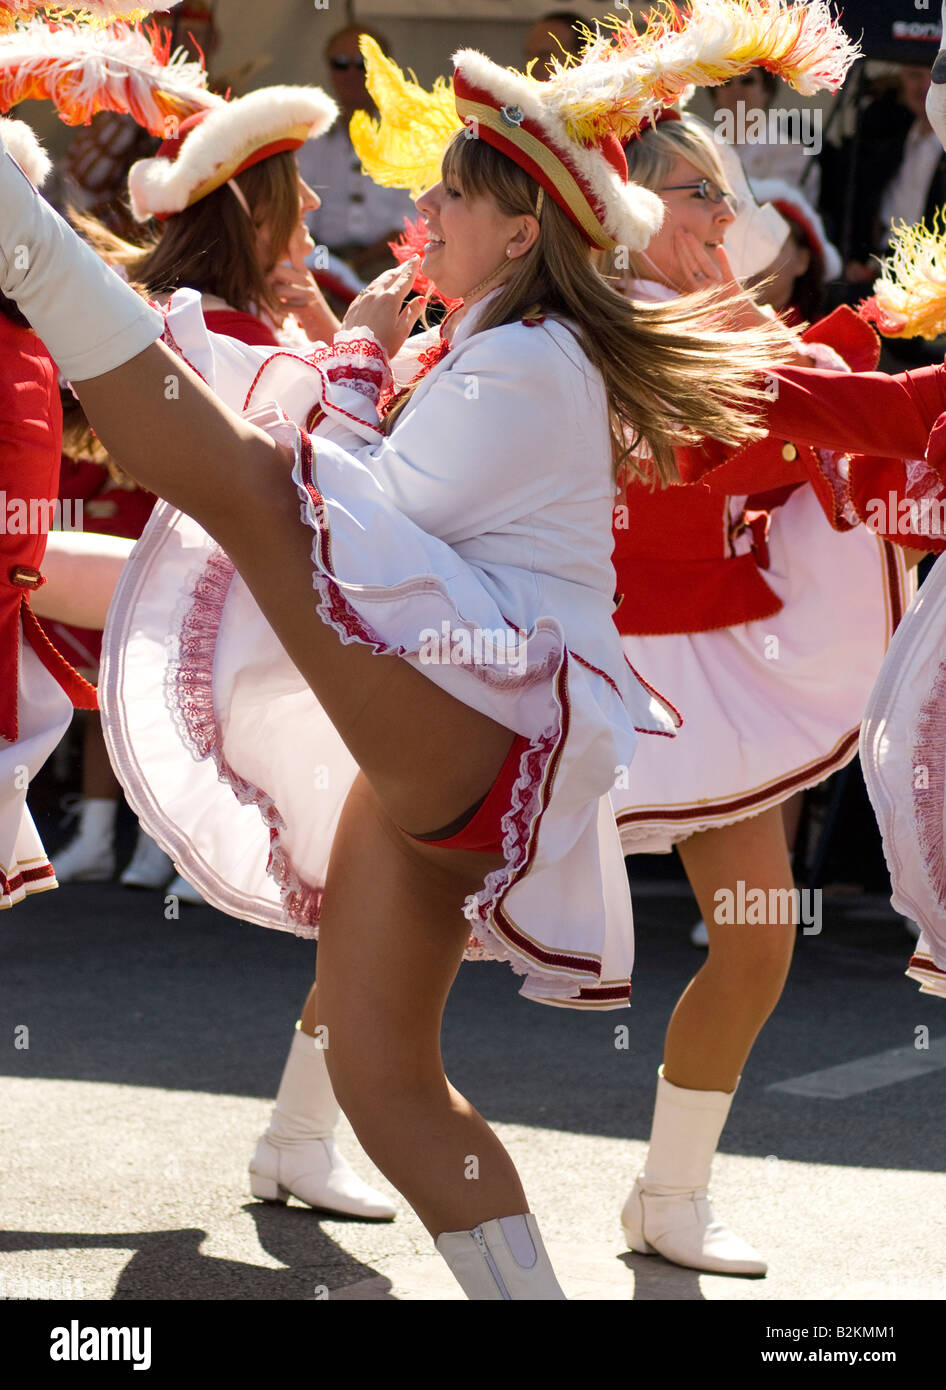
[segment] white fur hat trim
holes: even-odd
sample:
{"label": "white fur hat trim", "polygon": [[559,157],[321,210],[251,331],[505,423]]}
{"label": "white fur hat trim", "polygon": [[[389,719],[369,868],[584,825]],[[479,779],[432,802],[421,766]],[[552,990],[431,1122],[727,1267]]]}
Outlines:
{"label": "white fur hat trim", "polygon": [[160,156],[134,163],[129,174],[129,191],[133,213],[140,222],[153,215],[169,215],[181,211],[227,181],[254,151],[283,139],[297,139],[300,143],[319,136],[329,129],[339,113],[336,103],[320,88],[282,86],[261,89],[214,109],[188,133],[175,160]]}

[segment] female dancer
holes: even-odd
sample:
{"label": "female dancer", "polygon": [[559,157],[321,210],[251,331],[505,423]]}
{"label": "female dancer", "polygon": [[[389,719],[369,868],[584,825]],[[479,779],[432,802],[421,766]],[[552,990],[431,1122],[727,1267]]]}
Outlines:
{"label": "female dancer", "polygon": [[[283,410],[260,407],[251,419],[235,417],[158,338],[165,324],[79,244],[36,196],[8,158],[0,160],[0,283],[42,332],[111,453],[137,478],[192,514],[223,548],[194,580],[195,528],[175,519],[166,559],[191,571],[191,606],[179,622],[180,655],[167,692],[185,744],[214,756],[216,770],[264,815],[272,874],[285,885],[285,916],[320,922],[318,1019],[335,1088],[366,1149],[416,1209],[471,1298],[561,1298],[513,1166],[487,1125],[446,1082],[439,1053],[440,1013],[470,933],[463,902],[480,948],[521,972],[528,996],[561,1004],[612,1006],[628,997],[630,904],[607,797],[617,763],[631,761],[636,727],[669,733],[669,719],[630,674],[614,630],[610,527],[615,465],[631,427],[645,435],[656,471],[672,475],[671,442],[696,431],[735,442],[753,437],[747,382],[781,334],[701,332],[690,307],[642,311],[619,299],[590,267],[588,244],[643,246],[661,215],[654,197],[625,185],[610,126],[628,129],[627,90],[603,102],[591,72],[581,115],[575,105],[575,72],[539,85],[467,51],[456,56],[458,112],[475,115],[481,139],[458,136],[446,156],[443,181],[419,201],[432,233],[425,267],[444,294],[464,297],[464,315],[440,358],[380,427],[375,393],[418,311],[401,305],[416,265],[388,273],[362,297],[336,355],[264,363],[248,396],[251,408],[278,384]],[[144,816],[223,907],[273,924],[250,837],[211,846],[200,779],[191,774],[191,804],[160,805],[161,769],[151,767]],[[110,709],[113,751],[128,783],[139,775],[121,723],[133,709],[133,688],[119,671],[112,684],[131,703]],[[133,604],[148,642],[147,532],[141,562],[116,599],[116,630]],[[655,82],[687,36],[662,30],[652,52]],[[331,765],[324,805],[312,796],[313,753]],[[711,362],[725,385],[706,387]],[[316,429],[312,442],[287,411]],[[609,76],[624,71],[609,51]]]}
{"label": "female dancer", "polygon": [[[686,725],[670,748],[642,747],[632,768],[619,778],[613,797],[626,854],[678,850],[709,933],[709,955],[676,1006],[667,1032],[647,1161],[621,1213],[629,1247],[692,1267],[736,1274],[764,1274],[767,1265],[754,1250],[715,1219],[707,1194],[711,1164],[743,1067],[787,977],[799,917],[782,810],[797,791],[815,785],[854,757],[862,711],[909,590],[903,559],[861,527],[842,537],[830,527],[807,480],[807,453],[792,440],[771,438],[736,452],[694,485],[655,493],[633,480],[616,512],[615,555],[619,593],[646,598],[640,605],[624,599],[615,615],[629,661],[662,688],[682,692]],[[626,147],[631,176],[661,195],[667,212],[661,231],[645,251],[631,258],[623,289],[631,298],[663,302],[712,284],[739,295],[722,245],[734,216],[711,132],[690,116],[661,120]],[[872,330],[845,309],[796,340],[795,363],[832,367],[876,365],[877,342]],[[739,921],[719,908],[741,883],[782,908],[762,925]],[[743,296],[740,314],[747,326],[766,317],[750,297]]]}

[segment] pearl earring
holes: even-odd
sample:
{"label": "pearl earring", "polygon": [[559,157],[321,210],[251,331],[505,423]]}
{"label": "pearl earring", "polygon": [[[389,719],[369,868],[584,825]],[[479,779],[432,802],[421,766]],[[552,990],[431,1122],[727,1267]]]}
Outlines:
{"label": "pearl earring", "polygon": [[511,253],[511,248],[507,248],[506,251],[506,256],[509,257],[511,256],[512,252]]}

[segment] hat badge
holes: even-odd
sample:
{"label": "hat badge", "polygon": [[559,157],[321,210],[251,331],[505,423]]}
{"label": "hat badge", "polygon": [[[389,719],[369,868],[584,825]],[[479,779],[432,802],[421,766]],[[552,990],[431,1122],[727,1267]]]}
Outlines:
{"label": "hat badge", "polygon": [[520,126],[524,118],[524,114],[519,106],[507,104],[500,108],[500,116],[508,125],[515,126]]}

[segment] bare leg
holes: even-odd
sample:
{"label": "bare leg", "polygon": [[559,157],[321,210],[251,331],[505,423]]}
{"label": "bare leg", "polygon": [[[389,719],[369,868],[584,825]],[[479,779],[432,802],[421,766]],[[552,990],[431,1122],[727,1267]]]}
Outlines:
{"label": "bare leg", "polygon": [[120,793],[120,786],[112,770],[106,750],[99,717],[93,713],[85,727],[83,743],[83,795],[88,798],[96,798],[118,800]]}
{"label": "bare leg", "polygon": [[409,1201],[431,1234],[469,1229],[485,1221],[527,1212],[526,1199],[511,1159],[485,1121],[445,1078],[440,1048],[441,1015],[468,937],[468,924],[459,912],[465,894],[480,886],[484,874],[502,862],[493,856],[433,849],[412,843],[393,826],[366,780],[359,776],[349,796],[334,839],[320,930],[318,1024],[327,1028],[329,1069],[337,1096],[366,1152]]}
{"label": "bare leg", "polygon": [[804,803],[804,791],[798,791],[781,804],[787,851],[791,854],[794,849]]}
{"label": "bare leg", "polygon": [[[159,342],[121,367],[76,386],[88,416],[109,452],[132,476],[194,517],[226,549],[290,656],[316,695],[396,824],[425,834],[462,814],[489,789],[513,739],[508,730],[449,695],[398,657],[378,657],[360,644],[344,646],[318,616],[312,585],[312,531],[299,519],[299,500],[289,477],[291,463],[288,451],[221,405],[200,380]],[[176,379],[177,399],[165,399],[167,377]]]}
{"label": "bare leg", "polygon": [[317,985],[314,981],[305,1002],[300,1019],[300,1030],[311,1036],[315,1035],[317,1024]]}
{"label": "bare leg", "polygon": [[754,1249],[715,1218],[707,1192],[713,1158],[743,1066],[758,1034],[778,1000],[788,972],[796,930],[790,922],[726,925],[717,920],[717,890],[751,890],[793,887],[781,805],[765,813],[736,825],[695,835],[678,847],[709,932],[708,958],[678,1002],[667,1031],[647,1161],[623,1208],[622,1223],[629,1247],[644,1254],[656,1251],[682,1266],[734,1274],[764,1274],[767,1265]]}
{"label": "bare leg", "polygon": [[713,918],[718,906],[714,894],[723,887],[735,891],[740,879],[747,888],[790,889],[793,885],[780,806],[732,826],[695,835],[677,847],[709,932],[709,956],[687,988],[673,1013],[665,1041],[664,1064],[666,1078],[676,1086],[697,1090],[733,1091],[756,1037],[780,998],[789,969],[797,929],[790,923],[770,922],[765,925],[722,925]]}

